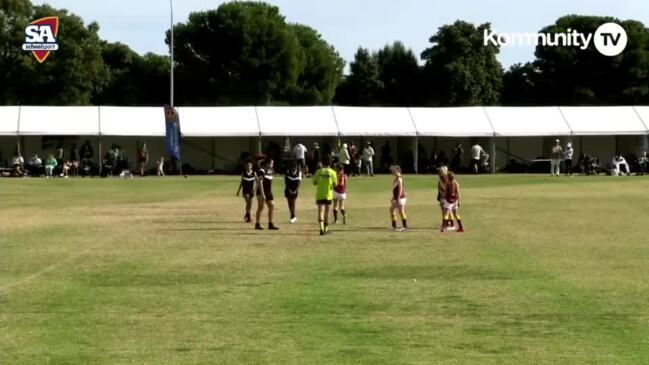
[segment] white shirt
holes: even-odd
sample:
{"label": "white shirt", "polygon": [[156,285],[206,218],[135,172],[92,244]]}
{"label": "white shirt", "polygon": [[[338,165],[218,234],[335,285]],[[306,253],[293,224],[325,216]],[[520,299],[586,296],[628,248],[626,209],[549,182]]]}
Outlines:
{"label": "white shirt", "polygon": [[485,154],[485,152],[481,146],[477,144],[471,148],[471,153],[472,159],[477,160],[479,160],[480,159],[482,154]]}
{"label": "white shirt", "polygon": [[365,147],[363,151],[363,160],[366,161],[370,161],[372,160],[375,153],[374,149],[370,146],[366,147]]}
{"label": "white shirt", "polygon": [[42,160],[39,158],[32,158],[30,162],[31,165],[36,166],[41,166],[42,164]]}
{"label": "white shirt", "polygon": [[574,153],[574,149],[571,147],[566,147],[566,149],[564,153],[564,158],[568,160],[572,160],[573,158]]}
{"label": "white shirt", "polygon": [[294,156],[294,158],[299,160],[303,160],[305,159],[305,155],[307,151],[306,147],[305,146],[301,144],[297,144],[294,148],[293,152]]}
{"label": "white shirt", "polygon": [[24,163],[24,158],[21,156],[16,156],[15,158],[14,156],[13,163],[14,165],[18,165],[16,164],[23,165]]}

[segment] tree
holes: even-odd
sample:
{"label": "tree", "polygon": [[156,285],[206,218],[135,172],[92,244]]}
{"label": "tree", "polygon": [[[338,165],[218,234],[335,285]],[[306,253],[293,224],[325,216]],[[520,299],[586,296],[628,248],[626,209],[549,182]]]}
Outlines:
{"label": "tree", "polygon": [[310,28],[299,26],[289,26],[277,7],[258,2],[230,2],[220,6],[214,11],[191,13],[188,23],[175,25],[175,46],[177,67],[179,76],[179,99],[186,103],[212,104],[251,104],[262,105],[286,103],[292,101],[325,103],[330,99],[331,91],[340,76],[341,62],[333,50]]}
{"label": "tree", "polygon": [[379,99],[383,105],[396,106],[407,106],[416,105],[422,102],[421,81],[421,71],[416,57],[412,50],[408,49],[400,42],[395,42],[391,45],[387,45],[377,53],[376,57],[379,69],[379,78],[382,87],[380,93]]}
{"label": "tree", "polygon": [[575,47],[549,47],[541,45],[536,47],[534,66],[538,71],[531,80],[536,86],[536,97],[533,102],[541,104],[568,105],[593,104],[637,104],[649,102],[649,31],[642,23],[635,21],[622,21],[609,17],[583,16],[572,15],[559,18],[554,24],[542,29],[541,33],[562,33],[571,28],[583,33],[594,33],[600,25],[609,22],[616,22],[625,28],[628,38],[627,48],[620,55],[613,57],[604,56],[597,51],[593,43],[585,51]]}
{"label": "tree", "polygon": [[532,63],[529,62],[525,64],[514,64],[505,73],[503,77],[503,86],[502,99],[503,105],[518,105],[522,106],[526,105],[535,104],[535,100],[537,99],[536,90],[537,70]]}
{"label": "tree", "polygon": [[[7,104],[78,105],[86,105],[90,103],[93,94],[104,87],[108,75],[101,56],[101,43],[97,34],[99,27],[95,22],[85,26],[80,18],[63,10],[57,10],[47,5],[33,6],[29,1],[17,0],[15,1],[1,1],[0,6],[0,61],[2,84],[0,88],[0,102]],[[59,16],[60,21],[59,40],[59,50],[53,53],[44,64],[40,64],[28,53],[21,50],[24,28],[31,20],[53,15]]]}
{"label": "tree", "polygon": [[499,103],[501,96],[503,70],[496,57],[499,52],[499,48],[490,44],[485,46],[483,36],[485,30],[490,30],[490,24],[486,23],[477,27],[472,24],[462,21],[457,21],[453,24],[443,26],[429,39],[433,46],[422,53],[422,57],[426,62],[426,70],[429,95],[429,103],[445,105],[489,105]]}
{"label": "tree", "polygon": [[367,106],[380,104],[379,97],[383,89],[383,85],[380,79],[380,72],[377,55],[364,48],[359,48],[356,53],[353,61],[350,65],[350,73],[345,79],[337,91],[336,100],[337,104],[352,105],[362,105]]}
{"label": "tree", "polygon": [[297,38],[301,49],[302,57],[302,69],[299,74],[295,87],[291,90],[288,100],[294,105],[326,105],[332,102],[337,86],[341,82],[344,62],[335,49],[322,39],[320,34],[315,30],[307,26],[298,24],[294,24],[289,27]]}

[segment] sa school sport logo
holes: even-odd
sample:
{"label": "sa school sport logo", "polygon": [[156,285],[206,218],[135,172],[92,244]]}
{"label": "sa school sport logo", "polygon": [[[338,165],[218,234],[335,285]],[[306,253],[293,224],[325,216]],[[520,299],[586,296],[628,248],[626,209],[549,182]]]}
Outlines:
{"label": "sa school sport logo", "polygon": [[39,63],[44,63],[52,51],[57,51],[59,48],[57,41],[59,26],[59,18],[55,16],[35,20],[25,27],[25,42],[21,48],[25,51],[31,52]]}

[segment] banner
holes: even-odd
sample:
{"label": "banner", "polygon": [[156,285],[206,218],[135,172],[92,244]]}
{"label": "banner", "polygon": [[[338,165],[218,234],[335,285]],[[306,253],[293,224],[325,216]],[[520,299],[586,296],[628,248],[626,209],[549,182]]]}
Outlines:
{"label": "banner", "polygon": [[165,114],[166,136],[166,146],[167,154],[172,161],[181,161],[181,135],[179,115],[176,109],[167,105],[164,108]]}

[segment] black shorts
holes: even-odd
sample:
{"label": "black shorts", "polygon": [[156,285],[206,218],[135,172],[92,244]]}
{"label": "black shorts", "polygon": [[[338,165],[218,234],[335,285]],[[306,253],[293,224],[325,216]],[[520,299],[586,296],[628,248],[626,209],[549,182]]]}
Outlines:
{"label": "black shorts", "polygon": [[472,160],[472,165],[478,165],[479,167],[480,163],[480,160],[478,159],[472,159],[471,162]]}
{"label": "black shorts", "polygon": [[300,168],[304,168],[305,166],[305,159],[297,159],[296,161],[298,165]]}
{"label": "black shorts", "polygon": [[316,200],[316,204],[319,205],[331,206],[333,203],[333,201],[331,200]]}
{"label": "black shorts", "polygon": [[254,197],[253,191],[251,190],[243,190],[242,195],[245,199]]}
{"label": "black shorts", "polygon": [[[265,201],[270,202],[270,201],[274,201],[274,197],[272,193],[273,192],[266,192],[265,195]],[[256,195],[259,197],[261,197],[260,191],[259,193],[258,191]]]}
{"label": "black shorts", "polygon": [[285,198],[290,199],[297,199],[298,197],[298,191],[292,192],[291,190],[287,189],[285,189],[284,194]]}
{"label": "black shorts", "polygon": [[140,157],[139,159],[138,157],[138,162],[140,163],[144,163],[146,162],[146,158],[144,157]]}

